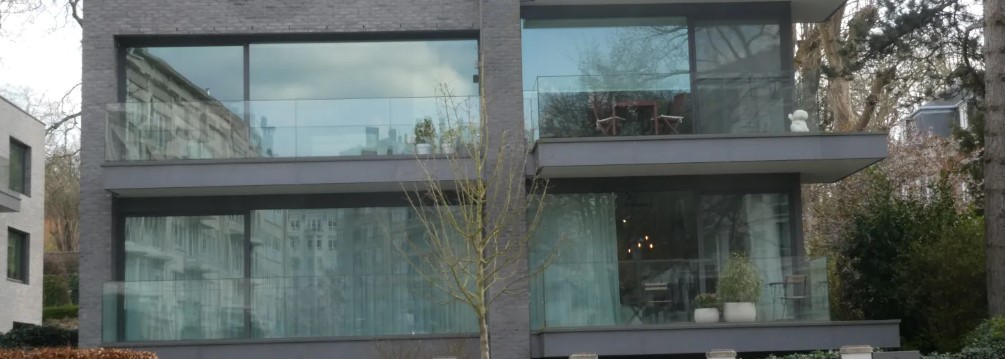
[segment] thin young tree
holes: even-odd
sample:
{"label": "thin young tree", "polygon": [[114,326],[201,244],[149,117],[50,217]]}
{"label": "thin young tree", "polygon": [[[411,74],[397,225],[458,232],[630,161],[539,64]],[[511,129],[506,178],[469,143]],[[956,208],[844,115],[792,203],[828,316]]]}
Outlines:
{"label": "thin young tree", "polygon": [[[419,183],[402,184],[411,206],[423,229],[424,237],[404,244],[400,248],[427,282],[452,298],[470,307],[478,321],[480,358],[490,359],[489,327],[488,318],[490,307],[500,296],[524,292],[528,279],[544,270],[556,253],[557,245],[537,250],[546,252],[531,264],[527,259],[533,234],[542,213],[546,184],[541,178],[525,178],[524,131],[490,133],[482,101],[476,106],[470,98],[456,97],[445,84],[438,87],[438,114],[444,125],[441,131],[450,131],[439,140],[458,144],[454,153],[437,158],[416,157],[425,179]],[[445,162],[450,171],[441,171]],[[526,228],[518,232],[512,228]]]}

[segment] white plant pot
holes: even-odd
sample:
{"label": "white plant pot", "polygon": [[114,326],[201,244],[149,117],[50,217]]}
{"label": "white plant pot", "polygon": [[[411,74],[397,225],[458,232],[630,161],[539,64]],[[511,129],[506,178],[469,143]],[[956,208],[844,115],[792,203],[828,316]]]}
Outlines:
{"label": "white plant pot", "polygon": [[448,154],[446,155],[452,154],[455,152],[455,148],[453,143],[443,143],[440,145],[441,149],[441,153],[444,154]]}
{"label": "white plant pot", "polygon": [[697,323],[714,323],[719,322],[720,316],[718,308],[700,308],[694,310],[694,321]]}
{"label": "white plant pot", "polygon": [[416,144],[416,154],[419,155],[428,155],[432,154],[433,146],[432,144],[424,143],[419,143],[421,144]]}
{"label": "white plant pot", "polygon": [[729,302],[724,304],[724,320],[727,322],[754,322],[756,319],[756,307],[754,302]]}

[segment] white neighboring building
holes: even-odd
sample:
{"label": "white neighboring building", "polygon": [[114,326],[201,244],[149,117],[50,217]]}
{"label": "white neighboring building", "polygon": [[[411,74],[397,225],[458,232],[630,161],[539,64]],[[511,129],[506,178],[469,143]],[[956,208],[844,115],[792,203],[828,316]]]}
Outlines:
{"label": "white neighboring building", "polygon": [[4,98],[0,97],[0,277],[0,332],[8,332],[15,323],[41,324],[42,318],[44,218],[44,165],[45,145],[43,124]]}

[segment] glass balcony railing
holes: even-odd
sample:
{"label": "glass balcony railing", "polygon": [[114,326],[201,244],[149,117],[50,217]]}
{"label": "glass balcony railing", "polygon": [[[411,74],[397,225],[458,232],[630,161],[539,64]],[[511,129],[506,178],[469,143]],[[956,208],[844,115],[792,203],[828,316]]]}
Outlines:
{"label": "glass balcony railing", "polygon": [[[704,293],[716,294],[724,264],[722,260],[637,260],[617,262],[555,262],[542,274],[533,279],[531,285],[531,321],[533,329],[578,327],[695,324],[695,310],[700,308],[696,301],[698,295]],[[758,286],[759,297],[754,304],[757,322],[798,321],[830,321],[827,267],[826,258],[778,257],[750,259],[762,281]],[[718,322],[726,321],[721,304]]]}
{"label": "glass balcony railing", "polygon": [[791,132],[788,115],[799,109],[807,112],[806,127],[809,133],[818,128],[815,99],[800,95],[793,72],[753,73],[721,73],[717,72],[633,75],[564,76],[538,77],[534,89],[524,92],[524,106],[526,130],[531,139],[696,134],[773,134]]}
{"label": "glass balcony railing", "polygon": [[477,322],[470,308],[451,299],[416,275],[372,275],[155,281],[105,282],[103,301],[103,341],[108,342],[202,340],[325,337],[469,333],[477,332]]}
{"label": "glass balcony railing", "polygon": [[[477,97],[424,97],[413,98],[250,101],[223,102],[219,101],[189,102],[131,102],[111,104],[106,107],[106,161],[121,161],[208,159],[287,158],[329,156],[389,155],[412,155],[416,151],[414,130],[417,123],[429,117],[436,129],[430,154],[450,154],[459,141],[469,141],[464,134],[479,121],[479,102]],[[427,154],[426,150],[420,149],[420,154]]]}

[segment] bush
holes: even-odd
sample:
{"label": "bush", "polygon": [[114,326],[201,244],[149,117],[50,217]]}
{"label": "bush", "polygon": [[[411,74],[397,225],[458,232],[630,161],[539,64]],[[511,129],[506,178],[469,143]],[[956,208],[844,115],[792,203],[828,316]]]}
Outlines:
{"label": "bush", "polygon": [[0,358],[9,359],[158,359],[154,353],[119,349],[85,349],[63,348],[45,348],[47,349],[29,350],[6,350],[0,349]]}
{"label": "bush", "polygon": [[67,277],[59,275],[47,275],[43,277],[43,306],[48,307],[52,307],[66,305],[71,303],[69,281],[68,283]]}
{"label": "bush", "polygon": [[817,352],[805,353],[798,353],[781,356],[770,355],[765,359],[840,359],[840,354],[835,351],[815,351]]}
{"label": "bush", "polygon": [[70,318],[78,318],[78,306],[70,304],[70,305],[59,306],[55,307],[49,307],[43,308],[43,320],[49,320],[51,319],[56,320]]}
{"label": "bush", "polygon": [[78,338],[77,330],[70,330],[54,326],[45,325],[41,326],[35,325],[23,325],[15,328],[3,335],[0,335],[0,348],[24,348],[65,347],[76,347]]}
{"label": "bush", "polygon": [[70,304],[79,305],[79,274],[71,274],[69,277],[70,300]]}
{"label": "bush", "polygon": [[854,313],[864,319],[900,319],[904,347],[923,351],[956,352],[962,348],[964,335],[987,316],[985,294],[983,219],[971,213],[962,213],[955,207],[948,182],[943,181],[933,187],[933,195],[927,198],[903,198],[896,195],[898,191],[883,174],[869,173],[871,177],[868,197],[853,216],[850,230],[837,252],[832,254],[836,264],[835,296],[841,305],[832,307],[846,313]]}
{"label": "bush", "polygon": [[1006,348],[1004,344],[1004,318],[986,319],[971,331],[966,337],[965,341],[966,345],[959,353],[936,353],[924,356],[923,359],[1000,359],[1004,357],[1003,353]]}

